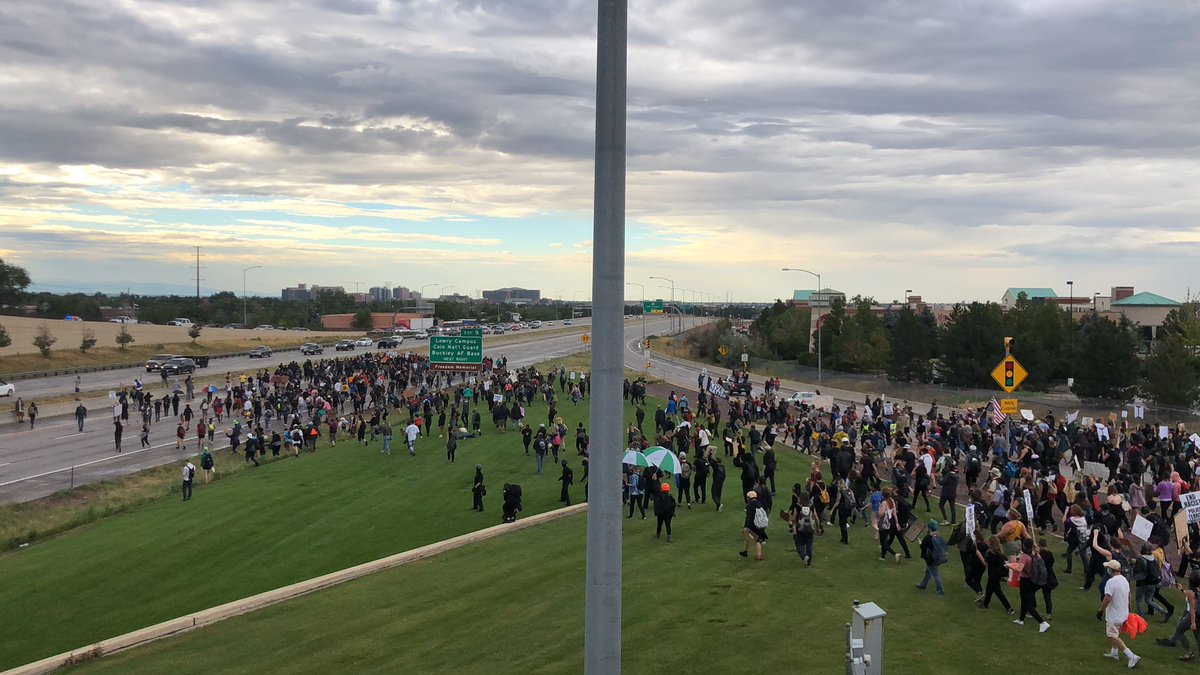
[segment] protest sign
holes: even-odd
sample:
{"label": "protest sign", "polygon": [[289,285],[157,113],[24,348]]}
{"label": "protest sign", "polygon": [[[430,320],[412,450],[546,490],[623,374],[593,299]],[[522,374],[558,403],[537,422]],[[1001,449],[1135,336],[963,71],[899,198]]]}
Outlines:
{"label": "protest sign", "polygon": [[1153,529],[1153,523],[1140,515],[1137,515],[1130,531],[1136,537],[1144,541],[1149,539]]}
{"label": "protest sign", "polygon": [[967,540],[974,541],[975,537],[976,517],[974,503],[968,503],[966,506],[965,527]]}
{"label": "protest sign", "polygon": [[1187,523],[1195,523],[1200,522],[1200,491],[1195,492],[1191,492],[1180,495],[1180,502],[1183,512],[1187,512]]}

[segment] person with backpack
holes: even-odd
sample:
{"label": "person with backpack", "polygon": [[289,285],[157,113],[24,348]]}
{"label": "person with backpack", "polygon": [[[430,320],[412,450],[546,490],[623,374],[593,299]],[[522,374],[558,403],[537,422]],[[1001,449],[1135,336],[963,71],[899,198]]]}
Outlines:
{"label": "person with backpack", "polygon": [[665,482],[661,484],[660,493],[655,501],[654,508],[654,513],[656,517],[656,539],[660,537],[665,523],[668,544],[672,541],[671,522],[675,514],[676,506],[676,501],[670,493],[670,484]]}
{"label": "person with backpack", "polygon": [[762,544],[768,539],[766,530],[769,524],[769,519],[758,498],[757,494],[753,489],[746,493],[745,517],[743,531],[743,545],[738,554],[743,557],[748,557],[749,545],[754,544],[756,551],[756,560],[762,561]]}
{"label": "person with backpack", "polygon": [[1036,602],[1036,593],[1038,589],[1048,583],[1047,571],[1043,560],[1038,553],[1031,540],[1024,540],[1022,544],[1022,550],[1015,561],[1009,563],[1009,568],[1019,576],[1020,613],[1013,623],[1023,626],[1026,615],[1032,616],[1038,622],[1039,632],[1046,632],[1050,627],[1049,622],[1044,619],[1037,609]]}
{"label": "person with backpack", "polygon": [[939,567],[947,561],[949,556],[947,543],[938,533],[938,524],[936,520],[930,519],[927,524],[927,534],[922,538],[920,550],[922,559],[925,563],[925,571],[921,582],[915,586],[920,590],[925,590],[930,580],[934,581],[937,595],[941,596],[945,595],[939,571]]}
{"label": "person with backpack", "polygon": [[1179,620],[1174,633],[1171,638],[1161,638],[1156,640],[1156,645],[1172,647],[1180,644],[1186,652],[1178,658],[1182,661],[1188,661],[1194,658],[1196,653],[1190,649],[1186,633],[1191,632],[1196,645],[1200,649],[1200,633],[1196,607],[1197,599],[1200,594],[1200,572],[1193,571],[1187,576],[1188,586],[1184,592],[1185,606],[1184,613]]}
{"label": "person with backpack", "polygon": [[798,555],[804,561],[807,567],[812,567],[813,547],[816,530],[816,515],[810,503],[808,495],[804,493],[801,485],[798,483],[793,486],[793,502],[790,511],[790,527]]}
{"label": "person with backpack", "polygon": [[[880,561],[884,561],[889,554],[895,556],[896,561],[900,562],[900,555],[891,549],[891,544],[899,527],[899,522],[897,512],[896,501],[893,497],[891,490],[885,488],[883,492],[884,498],[880,505],[876,525],[878,531],[880,548]],[[843,535],[845,535],[845,529],[843,525]],[[839,501],[841,498],[841,492],[839,492]]]}
{"label": "person with backpack", "polygon": [[549,447],[544,424],[539,429],[533,441],[535,456],[536,473],[542,473],[543,466]]}
{"label": "person with backpack", "polygon": [[1135,584],[1135,596],[1134,611],[1141,613],[1145,607],[1148,615],[1157,612],[1165,616],[1164,623],[1169,620],[1170,614],[1153,597],[1158,589],[1161,578],[1159,564],[1152,552],[1154,547],[1144,543],[1140,550],[1140,554],[1133,562],[1133,577]]}
{"label": "person with backpack", "polygon": [[1153,595],[1153,599],[1166,609],[1166,616],[1163,621],[1167,622],[1174,612],[1174,606],[1162,594],[1162,588],[1175,588],[1176,580],[1173,569],[1166,557],[1162,542],[1168,540],[1167,536],[1160,537],[1152,534],[1149,542],[1152,547],[1151,554],[1157,562],[1160,575],[1160,581]]}
{"label": "person with backpack", "polygon": [[1065,573],[1071,574],[1073,570],[1073,561],[1077,553],[1083,567],[1087,570],[1088,564],[1090,547],[1086,547],[1084,543],[1089,531],[1088,523],[1079,504],[1071,504],[1064,518],[1063,523],[1064,540],[1067,545],[1065,554],[1066,564]]}
{"label": "person with backpack", "polygon": [[[952,461],[947,461],[943,472],[938,476],[937,481],[941,488],[939,498],[939,510],[942,516],[942,525],[950,525],[957,523],[957,507],[956,502],[959,479],[955,465]],[[946,515],[946,509],[947,503],[950,508],[948,521]]]}
{"label": "person with backpack", "polygon": [[189,459],[185,463],[181,470],[182,482],[182,493],[183,501],[189,501],[192,496],[192,486],[195,473],[195,467]]}
{"label": "person with backpack", "polygon": [[1037,544],[1037,553],[1041,558],[1046,571],[1046,582],[1039,587],[1041,592],[1045,611],[1045,620],[1049,622],[1053,613],[1053,605],[1052,594],[1059,584],[1054,568],[1055,561],[1054,554],[1050,551],[1044,538],[1039,538]]}
{"label": "person with backpack", "polygon": [[201,468],[204,472],[205,482],[207,484],[211,482],[215,465],[214,458],[210,451],[209,447],[205,446],[199,459]]}

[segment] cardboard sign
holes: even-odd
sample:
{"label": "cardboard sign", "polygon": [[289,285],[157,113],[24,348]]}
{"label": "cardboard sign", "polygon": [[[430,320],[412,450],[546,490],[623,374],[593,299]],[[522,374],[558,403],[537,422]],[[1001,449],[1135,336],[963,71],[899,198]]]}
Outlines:
{"label": "cardboard sign", "polygon": [[1139,404],[1134,406],[1134,419],[1144,419],[1145,409],[1144,405]]}
{"label": "cardboard sign", "polygon": [[1188,537],[1189,530],[1188,525],[1187,512],[1181,509],[1174,517],[1174,529],[1176,540],[1176,545],[1181,550]]}
{"label": "cardboard sign", "polygon": [[493,402],[498,403],[503,402],[503,395],[498,393],[494,394],[492,398]]}
{"label": "cardboard sign", "polygon": [[1169,427],[1161,425],[1158,428],[1158,437],[1161,439],[1167,439],[1169,436]]}
{"label": "cardboard sign", "polygon": [[884,415],[891,416],[894,412],[894,408],[893,404],[889,402],[890,403],[885,403],[883,407],[883,411]]}
{"label": "cardboard sign", "polygon": [[1100,462],[1084,461],[1083,474],[1091,476],[1099,480],[1103,480],[1107,477],[1109,472],[1107,466]]}
{"label": "cardboard sign", "polygon": [[1191,492],[1180,495],[1181,512],[1186,512],[1187,523],[1195,523],[1200,522],[1200,491],[1195,492]]}
{"label": "cardboard sign", "polygon": [[1134,536],[1144,541],[1149,539],[1153,529],[1153,523],[1140,515],[1137,515],[1130,531]]}

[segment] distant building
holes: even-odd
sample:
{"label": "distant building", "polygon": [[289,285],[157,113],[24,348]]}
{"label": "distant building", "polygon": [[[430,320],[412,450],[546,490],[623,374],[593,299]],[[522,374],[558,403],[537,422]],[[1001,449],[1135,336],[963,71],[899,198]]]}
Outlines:
{"label": "distant building", "polygon": [[[422,329],[432,325],[432,320],[420,314],[413,313],[374,312],[372,316],[372,329],[403,328]],[[327,330],[348,331],[353,330],[352,325],[355,314],[327,314],[320,317],[323,328]]]}
{"label": "distant building", "polygon": [[311,300],[311,292],[303,282],[296,287],[282,288],[281,297],[282,301],[297,301],[306,302]]}
{"label": "distant building", "polygon": [[414,292],[407,288],[400,286],[392,289],[392,299],[403,302],[410,301],[415,301],[421,299],[421,294],[418,292]]}
{"label": "distant building", "polygon": [[[1157,332],[1168,314],[1173,310],[1180,307],[1181,303],[1150,292],[1142,292],[1125,296],[1111,302],[1111,312],[1119,312],[1122,316],[1139,325],[1142,337],[1147,340],[1157,340]],[[1118,294],[1114,288],[1114,297]]]}
{"label": "distant building", "polygon": [[834,301],[839,299],[843,302],[847,301],[845,292],[835,290],[828,287],[820,290],[795,290],[793,293],[793,304],[804,307],[814,307],[827,308],[831,306]]}
{"label": "distant building", "polygon": [[482,296],[485,301],[492,303],[508,303],[520,305],[538,302],[541,298],[540,290],[510,287],[498,289],[482,291]]}
{"label": "distant building", "polygon": [[454,293],[452,294],[443,294],[438,297],[438,301],[450,302],[469,303],[471,300],[470,296],[464,294]]}
{"label": "distant building", "polygon": [[1002,297],[1001,304],[1005,310],[1010,310],[1014,308],[1020,295],[1024,294],[1029,301],[1052,301],[1058,298],[1057,294],[1052,288],[1041,288],[1029,287],[1027,288],[1017,287],[1008,288]]}
{"label": "distant building", "polygon": [[383,287],[370,287],[368,290],[368,294],[372,302],[384,303],[388,302],[392,299],[392,295],[390,289]]}

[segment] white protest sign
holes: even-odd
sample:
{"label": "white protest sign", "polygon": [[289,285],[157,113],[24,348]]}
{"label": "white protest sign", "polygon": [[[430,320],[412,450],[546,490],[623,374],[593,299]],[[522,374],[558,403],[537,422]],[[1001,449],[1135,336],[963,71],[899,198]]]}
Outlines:
{"label": "white protest sign", "polygon": [[1200,522],[1200,492],[1191,492],[1180,495],[1180,503],[1187,516],[1187,523],[1193,523]]}
{"label": "white protest sign", "polygon": [[1021,409],[1020,412],[1022,418],[1028,421],[1032,421],[1035,419],[1033,411],[1030,409]]}
{"label": "white protest sign", "polygon": [[1084,417],[1082,421],[1082,425],[1086,427],[1092,425],[1093,421],[1093,418],[1089,417]]}
{"label": "white protest sign", "polygon": [[1136,537],[1144,541],[1149,539],[1153,529],[1153,523],[1140,515],[1137,515],[1130,531]]}
{"label": "white protest sign", "polygon": [[1165,439],[1169,437],[1169,427],[1160,425],[1158,428],[1158,437],[1161,439]]}
{"label": "white protest sign", "polygon": [[115,391],[109,391],[108,394],[108,398],[111,400],[115,400],[117,399],[117,395]]}
{"label": "white protest sign", "polygon": [[1026,509],[1026,513],[1031,525],[1034,518],[1034,510],[1033,510],[1030,492],[1027,488],[1023,492],[1023,498]]}
{"label": "white protest sign", "polygon": [[490,391],[491,387],[491,382],[490,380],[486,380],[482,383],[482,387],[485,392]]}
{"label": "white protest sign", "polygon": [[1109,430],[1104,424],[1097,422],[1096,425],[1097,437],[1101,440],[1108,440],[1110,437]]}
{"label": "white protest sign", "polygon": [[1200,447],[1200,434],[1193,433],[1189,438],[1189,439],[1195,446]]}
{"label": "white protest sign", "polygon": [[1143,405],[1138,404],[1134,406],[1134,418],[1139,419],[1143,419],[1144,417],[1145,409]]}
{"label": "white protest sign", "polygon": [[576,380],[576,374],[573,370],[569,375],[569,379],[572,381]]}
{"label": "white protest sign", "polygon": [[975,512],[975,503],[968,503],[966,506],[965,524],[966,536],[969,540],[973,542],[975,538],[976,517]]}
{"label": "white protest sign", "polygon": [[1079,410],[1072,412],[1068,413],[1066,417],[1066,422],[1069,424],[1075,422],[1079,415]]}
{"label": "white protest sign", "polygon": [[1108,476],[1108,468],[1104,464],[1099,462],[1085,461],[1083,471],[1086,475],[1090,475],[1098,480],[1102,480]]}
{"label": "white protest sign", "polygon": [[498,403],[503,401],[503,395],[498,393],[493,395],[493,402],[494,402]]}
{"label": "white protest sign", "polygon": [[883,409],[883,413],[888,416],[892,415],[894,411],[894,407],[892,403],[889,402],[884,404]]}
{"label": "white protest sign", "polygon": [[1121,418],[1126,419],[1128,418],[1128,411],[1123,409],[1120,413]]}

